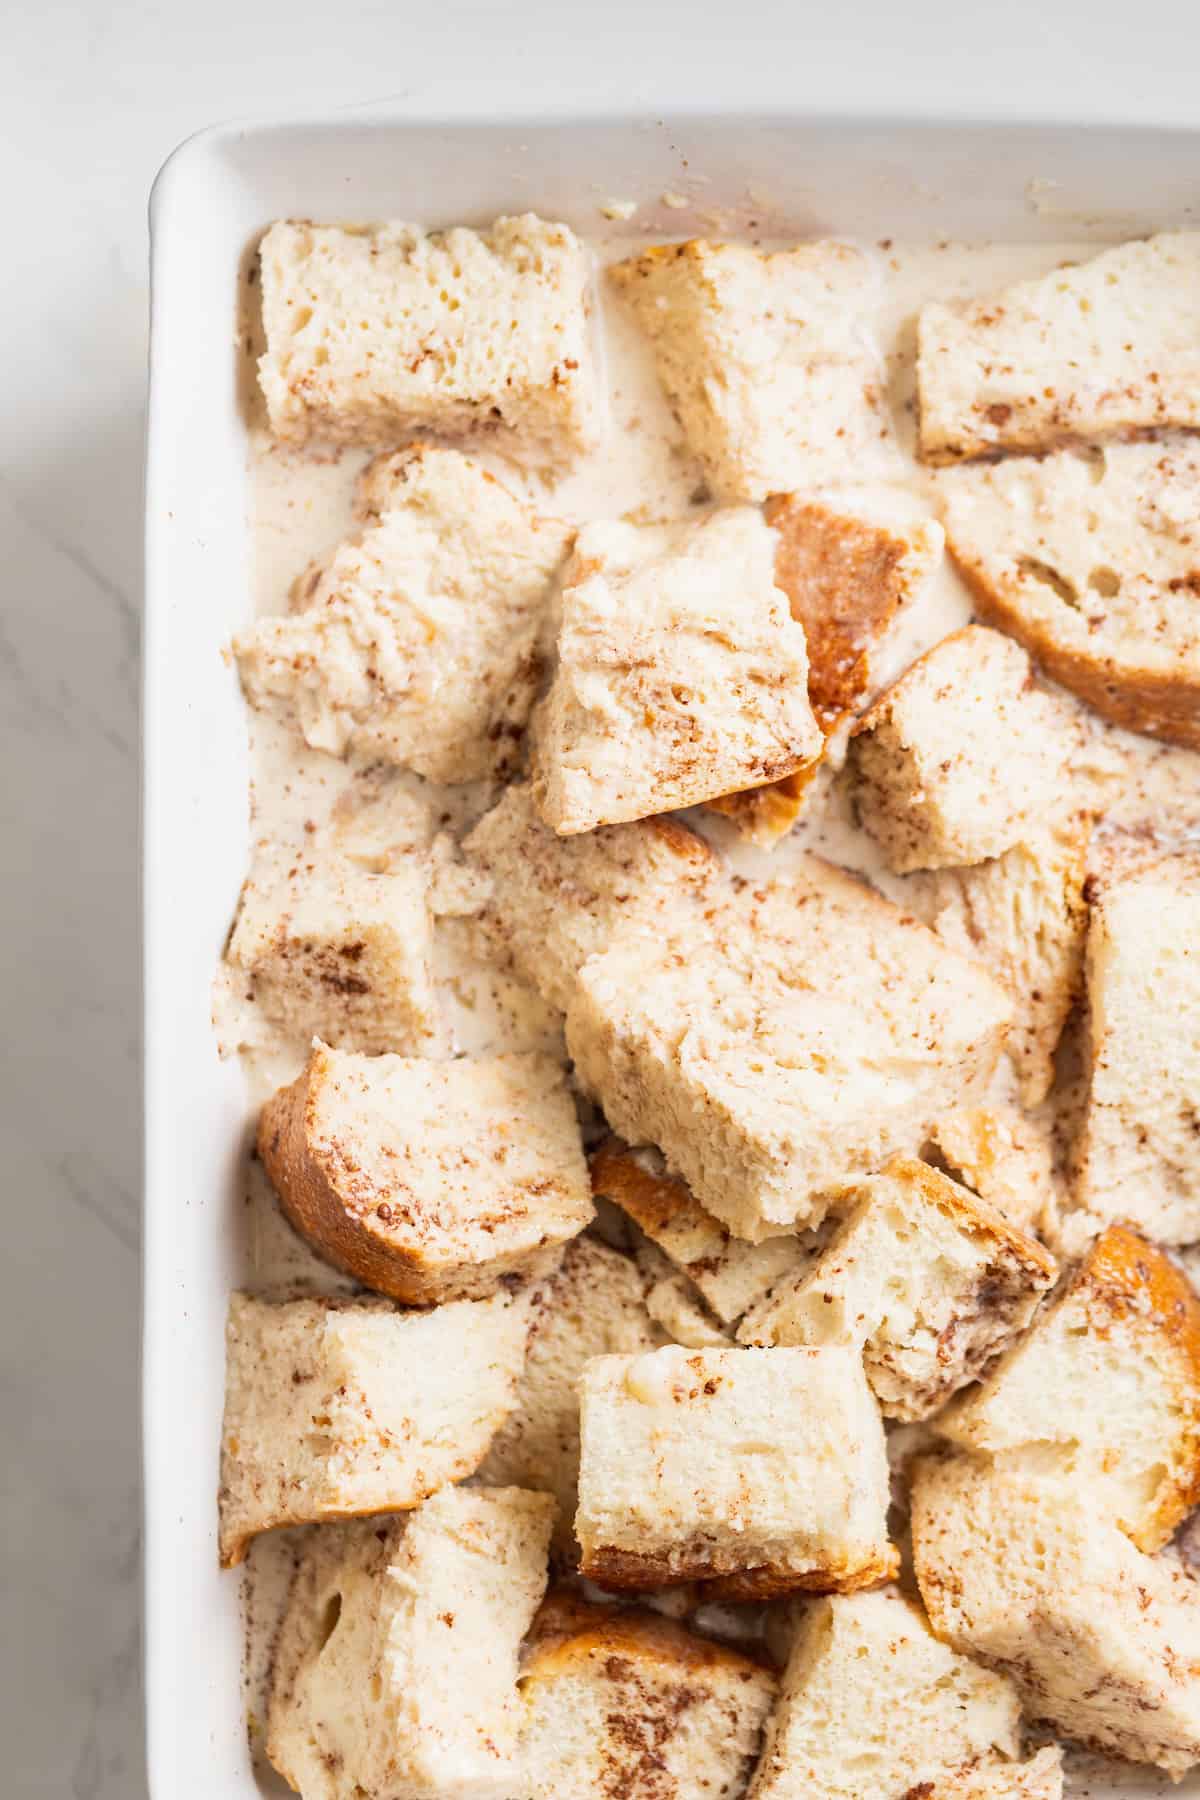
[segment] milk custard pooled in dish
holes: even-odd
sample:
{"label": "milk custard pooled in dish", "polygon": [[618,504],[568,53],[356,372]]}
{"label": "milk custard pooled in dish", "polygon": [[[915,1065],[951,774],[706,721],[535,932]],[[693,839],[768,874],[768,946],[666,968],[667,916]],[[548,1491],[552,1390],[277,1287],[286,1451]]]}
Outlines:
{"label": "milk custard pooled in dish", "polygon": [[214,988],[217,1036],[247,1072],[244,1257],[231,1312],[220,1509],[224,1561],[245,1563],[247,1705],[255,1764],[312,1800],[712,1800],[1120,1793],[1129,1761],[1177,1779],[1200,1761],[1200,1589],[1183,1549],[1200,1478],[1200,1106],[1200,233],[1115,247],[792,243],[743,229],[677,243],[577,232],[529,213],[479,229],[277,221],[245,286],[254,593],[229,651],[248,704],[253,855]]}

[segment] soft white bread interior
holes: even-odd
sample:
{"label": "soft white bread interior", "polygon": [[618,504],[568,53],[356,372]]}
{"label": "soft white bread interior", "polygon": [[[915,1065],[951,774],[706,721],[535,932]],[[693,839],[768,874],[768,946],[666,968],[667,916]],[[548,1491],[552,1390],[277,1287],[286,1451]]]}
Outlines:
{"label": "soft white bread interior", "polygon": [[357,230],[285,220],[271,226],[260,247],[263,322],[267,345],[258,370],[273,433],[291,444],[315,438],[341,444],[392,445],[424,432],[494,444],[509,455],[538,466],[571,457],[598,440],[602,417],[601,386],[589,328],[591,267],[587,250],[566,226],[527,215],[500,218],[485,232],[460,227],[432,234],[400,221]]}
{"label": "soft white bread interior", "polygon": [[503,1277],[543,1274],[594,1215],[576,1111],[560,1064],[548,1056],[525,1054],[445,1060],[391,1056],[365,1057],[330,1049],[317,1040],[300,1077],[269,1100],[259,1120],[258,1151],[286,1215],[318,1253],[369,1287],[413,1305],[492,1293]]}
{"label": "soft white bread interior", "polygon": [[810,489],[895,470],[896,458],[883,392],[885,376],[880,352],[869,341],[865,322],[879,283],[872,262],[853,246],[820,240],[770,254],[745,246],[696,241],[652,247],[607,272],[652,344],[660,380],[710,488],[717,499],[761,501],[771,494]]}
{"label": "soft white bread interior", "polygon": [[480,1468],[480,1478],[494,1484],[514,1483],[554,1494],[559,1508],[554,1541],[556,1555],[566,1559],[575,1555],[574,1524],[579,1463],[579,1402],[577,1384],[590,1359],[601,1355],[640,1352],[657,1346],[663,1339],[646,1309],[641,1273],[629,1257],[585,1234],[568,1245],[558,1270],[534,1292],[527,1355],[514,1406],[494,1437]]}
{"label": "soft white bread interior", "polygon": [[1126,1225],[1112,1225],[1095,1242],[1060,1294],[1042,1310],[1027,1336],[1009,1350],[978,1388],[960,1398],[939,1420],[938,1429],[960,1444],[1037,1470],[1041,1478],[1061,1483],[1063,1507],[1080,1506],[1121,1526],[1144,1551],[1160,1549],[1200,1499],[1200,1302],[1186,1277],[1164,1252]]}
{"label": "soft white bread interior", "polygon": [[1092,901],[1086,960],[1090,1070],[1083,1125],[1074,1153],[1073,1198],[1098,1219],[1128,1218],[1157,1240],[1184,1245],[1200,1238],[1200,854],[1171,855],[1111,876]]}
{"label": "soft white bread interior", "polygon": [[540,638],[555,578],[571,535],[567,525],[540,517],[476,462],[451,450],[419,446],[388,462],[389,502],[385,510],[340,544],[296,586],[291,612],[261,618],[234,637],[233,649],[248,702],[276,717],[316,749],[404,766],[436,782],[457,783],[500,775],[512,769],[542,673]]}
{"label": "soft white bread interior", "polygon": [[769,1350],[733,1348],[696,1351],[670,1346],[638,1356],[604,1356],[589,1361],[580,1381],[582,1449],[576,1522],[584,1573],[603,1586],[645,1588],[723,1577],[722,1590],[735,1599],[805,1589],[828,1592],[871,1585],[896,1572],[896,1554],[886,1535],[887,1469],[882,1423],[855,1350],[843,1348]]}
{"label": "soft white bread interior", "polygon": [[550,1497],[513,1488],[443,1488],[405,1518],[322,1529],[302,1549],[276,1648],[268,1708],[267,1747],[270,1762],[306,1800],[357,1800],[361,1796],[426,1796],[431,1800],[507,1800],[515,1792],[526,1792],[520,1737],[525,1715],[517,1687],[519,1649],[544,1592],[554,1503]]}
{"label": "soft white bread interior", "polygon": [[897,873],[984,862],[1021,842],[1033,822],[1058,808],[1065,769],[1077,738],[1065,707],[1033,686],[1029,659],[1020,646],[998,632],[971,624],[945,638],[919,658],[861,719],[850,742],[849,762],[853,801],[860,824],[880,847],[890,868]]}
{"label": "soft white bread interior", "polygon": [[917,1604],[891,1589],[813,1601],[803,1608],[783,1678],[779,1703],[768,1725],[763,1755],[749,1790],[749,1800],[903,1800],[930,1792],[930,1785],[968,1766],[1008,1766],[1000,1761],[1018,1754],[1019,1706],[1012,1683],[937,1641]]}
{"label": "soft white bread interior", "polygon": [[254,1533],[274,1528],[413,1508],[446,1482],[461,1480],[476,1470],[497,1427],[514,1407],[530,1321],[527,1302],[501,1293],[487,1300],[454,1302],[427,1312],[403,1313],[384,1300],[300,1299],[275,1303],[239,1293],[231,1298],[226,1335],[226,1382],[219,1497],[221,1561],[226,1567],[240,1562]]}
{"label": "soft white bread interior", "polygon": [[525,1746],[529,1800],[592,1800],[607,1794],[637,1800],[739,1800],[758,1751],[763,1723],[774,1698],[777,1683],[768,1669],[733,1650],[700,1637],[655,1613],[588,1605],[574,1595],[550,1596],[537,1621],[520,1682],[526,1717]]}
{"label": "soft white bread interior", "polygon": [[1007,449],[1043,451],[1068,439],[1097,437],[1168,426],[1200,427],[1200,232],[1175,232],[1122,244],[1078,265],[1069,265],[970,302],[928,302],[919,314],[917,369],[920,453],[929,461],[947,461]]}
{"label": "soft white bread interior", "polygon": [[915,1570],[923,1599],[938,1637],[1012,1675],[1028,1718],[1105,1752],[1156,1765],[1177,1779],[1200,1758],[1200,1589],[1171,1550],[1150,1557],[1087,1503],[1066,1504],[1058,1487],[1020,1469],[998,1469],[970,1456],[919,1463],[914,1479],[912,1521]]}
{"label": "soft white bread interior", "polygon": [[491,891],[480,922],[493,947],[510,958],[518,973],[563,1012],[569,1006],[581,965],[619,937],[689,933],[699,928],[706,905],[726,886],[718,858],[704,840],[674,819],[655,819],[609,827],[572,838],[560,838],[540,819],[528,784],[513,784],[467,837],[464,847],[471,862],[491,880]]}
{"label": "soft white bread interior", "polygon": [[1014,458],[978,468],[948,471],[939,480],[948,545],[983,617],[1023,643],[1047,674],[1112,723],[1195,749],[1200,748],[1200,544],[1195,525],[1200,499],[1200,438],[1172,437],[1163,440],[1110,445],[1088,454],[1063,451],[1041,458]]}
{"label": "soft white bread interior", "polygon": [[655,1143],[701,1204],[738,1235],[754,1241],[821,1223],[830,1186],[879,1167],[889,1154],[920,1142],[937,1116],[976,1096],[995,1066],[1011,1014],[1009,998],[983,967],[956,955],[918,922],[845,872],[810,856],[786,879],[762,888],[747,886],[684,943],[647,939],[619,946],[582,967],[567,1020],[567,1042],[580,1082],[599,1100],[612,1127],[631,1143]]}
{"label": "soft white bread interior", "polygon": [[970,1766],[938,1779],[920,1791],[922,1800],[1062,1800],[1064,1779],[1062,1751],[1058,1745],[1045,1745],[1025,1762],[987,1763]]}
{"label": "soft white bread interior", "polygon": [[867,1377],[885,1415],[905,1420],[927,1418],[983,1370],[1027,1326],[1056,1273],[1056,1262],[1036,1241],[1009,1224],[999,1212],[936,1169],[913,1158],[897,1156],[877,1175],[837,1192],[832,1203],[844,1219],[815,1265],[799,1277],[788,1277],[741,1322],[738,1339],[751,1345],[850,1344],[861,1350]]}
{"label": "soft white bread interior", "polygon": [[733,1343],[732,1334],[716,1317],[693,1284],[650,1240],[639,1234],[640,1240],[635,1246],[634,1255],[645,1286],[645,1304],[650,1317],[661,1330],[665,1341],[695,1349],[724,1348]]}

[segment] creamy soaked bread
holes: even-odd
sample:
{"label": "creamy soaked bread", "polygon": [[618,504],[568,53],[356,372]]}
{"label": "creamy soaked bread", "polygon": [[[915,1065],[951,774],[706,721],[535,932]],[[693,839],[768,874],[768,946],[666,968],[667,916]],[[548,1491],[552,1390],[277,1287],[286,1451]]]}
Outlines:
{"label": "creamy soaked bread", "polygon": [[462,228],[432,233],[397,221],[359,230],[280,220],[267,231],[260,248],[263,323],[267,345],[258,370],[273,433],[291,444],[317,438],[340,444],[393,445],[424,433],[494,443],[509,455],[538,465],[572,457],[598,440],[602,415],[600,382],[589,331],[590,257],[568,227],[528,214],[498,219],[486,233]]}
{"label": "creamy soaked bread", "polygon": [[768,1669],[731,1649],[699,1637],[655,1613],[588,1605],[573,1596],[551,1596],[536,1623],[520,1680],[525,1716],[526,1790],[529,1800],[587,1800],[620,1795],[630,1800],[738,1800],[757,1755],[763,1722],[774,1698],[776,1683]]}
{"label": "creamy soaked bread", "polygon": [[885,1414],[907,1420],[926,1418],[975,1377],[1028,1325],[1057,1270],[1053,1258],[1035,1241],[1009,1224],[997,1211],[940,1172],[913,1158],[895,1157],[877,1175],[833,1195],[832,1204],[843,1220],[824,1252],[808,1272],[784,1280],[741,1323],[738,1340],[751,1345],[850,1344],[861,1352],[867,1377]]}
{"label": "creamy soaked bread", "polygon": [[582,526],[563,580],[557,664],[549,693],[535,720],[532,791],[543,818],[561,836],[659,814],[792,773],[818,757],[824,740],[809,703],[805,635],[774,578],[776,538],[757,507],[729,507],[680,523],[638,526],[614,520]]}
{"label": "creamy soaked bread", "polygon": [[936,1120],[923,1156],[989,1203],[1019,1228],[1040,1235],[1052,1229],[1058,1212],[1051,1143],[1048,1133],[1013,1107],[996,1104],[961,1108]]}
{"label": "creamy soaked bread", "polygon": [[505,1277],[547,1272],[565,1243],[584,1229],[594,1214],[576,1112],[561,1066],[549,1057],[525,1054],[440,1061],[393,1056],[365,1057],[332,1050],[317,1040],[302,1074],[266,1104],[259,1122],[258,1151],[288,1218],[321,1255],[375,1290],[414,1305],[487,1294]]}
{"label": "creamy soaked bread", "polygon": [[555,1506],[549,1496],[508,1488],[443,1488],[404,1519],[328,1528],[308,1539],[298,1562],[275,1653],[267,1722],[267,1753],[272,1764],[306,1800],[360,1800],[361,1795],[421,1797],[431,1800],[504,1800],[526,1791],[521,1740],[524,1712],[517,1686],[519,1650],[546,1586],[546,1551]]}
{"label": "creamy soaked bread", "polygon": [[762,1758],[749,1789],[749,1800],[912,1800],[931,1791],[928,1785],[978,1763],[988,1767],[1016,1754],[1019,1743],[1019,1707],[1012,1683],[937,1642],[918,1606],[893,1590],[827,1598],[805,1606],[782,1679],[780,1701],[768,1725]]}
{"label": "creamy soaked bread", "polygon": [[1200,1499],[1200,1302],[1183,1272],[1158,1248],[1125,1225],[1113,1225],[1099,1237],[1060,1294],[1039,1315],[1028,1334],[1005,1354],[979,1387],[959,1399],[938,1421],[938,1430],[954,1440],[998,1459],[1036,1468],[1043,1479],[1060,1482],[1064,1508],[1079,1505],[1118,1524],[1143,1551],[1159,1550]]}
{"label": "creamy soaked bread", "polygon": [[1091,259],[970,302],[929,302],[919,314],[917,368],[920,454],[932,461],[947,461],[1005,449],[1043,451],[1067,439],[1100,437],[1169,426],[1200,427],[1200,233],[1178,231],[1120,245]]}
{"label": "creamy soaked bread", "polygon": [[629,1141],[657,1144],[703,1206],[739,1235],[755,1241],[822,1220],[829,1186],[879,1167],[890,1153],[921,1141],[936,1117],[975,1095],[992,1072],[1008,1026],[1011,1003],[984,968],[956,955],[916,921],[843,871],[808,857],[790,878],[761,889],[747,887],[685,943],[646,940],[614,949],[583,966],[567,1020],[567,1042],[581,1083],[598,1098],[612,1127]]}
{"label": "creamy soaked bread", "polygon": [[560,838],[540,819],[528,784],[513,784],[464,841],[468,857],[491,881],[490,895],[482,911],[481,926],[493,946],[510,958],[520,975],[563,1012],[569,1006],[580,966],[620,936],[691,934],[700,928],[705,908],[728,887],[719,860],[702,838],[673,819],[653,819],[609,827],[571,838]]}
{"label": "creamy soaked bread", "polygon": [[1012,1675],[1028,1718],[1100,1750],[1159,1767],[1177,1779],[1200,1759],[1200,1589],[1170,1550],[1150,1557],[1087,1504],[1064,1504],[1060,1490],[1020,1470],[1001,1470],[965,1456],[919,1464],[914,1478],[912,1524],[916,1575],[933,1628],[944,1641]]}
{"label": "creamy soaked bread", "polygon": [[732,1343],[731,1333],[719,1321],[690,1280],[650,1241],[644,1238],[635,1246],[634,1255],[645,1284],[645,1302],[647,1311],[668,1342],[694,1349],[725,1348]]}
{"label": "creamy soaked bread", "polygon": [[559,1504],[554,1543],[557,1556],[570,1559],[576,1552],[574,1535],[580,1443],[578,1382],[591,1357],[640,1352],[657,1346],[663,1339],[646,1309],[641,1275],[633,1260],[590,1236],[581,1236],[568,1245],[558,1270],[539,1286],[532,1299],[528,1349],[513,1408],[497,1431],[480,1466],[480,1479],[497,1484],[513,1483],[553,1494]]}
{"label": "creamy soaked bread", "polygon": [[551,587],[570,537],[567,526],[541,518],[479,465],[453,451],[418,446],[394,473],[390,505],[313,568],[297,587],[291,612],[258,620],[235,637],[233,648],[249,703],[280,718],[314,748],[399,764],[438,782],[463,782],[504,772],[511,766],[542,675],[539,639]]}
{"label": "creamy soaked bread", "polygon": [[[877,667],[893,627],[924,587],[941,558],[944,535],[939,523],[885,507],[875,495],[864,505],[841,493],[819,500],[803,493],[771,496],[763,510],[767,522],[777,533],[774,579],[787,597],[792,616],[804,627],[808,660],[808,697],[826,742],[865,705],[878,682]],[[708,801],[711,808],[731,818],[743,834],[768,848],[786,834],[802,812],[816,766],[811,764],[780,780]]]}
{"label": "creamy soaked bread", "polygon": [[463,1479],[477,1468],[497,1428],[513,1408],[524,1362],[529,1319],[527,1303],[500,1294],[488,1300],[455,1302],[428,1312],[403,1313],[383,1300],[300,1299],[274,1303],[238,1293],[230,1301],[226,1340],[226,1389],[219,1498],[221,1560],[227,1566],[240,1562],[254,1533],[278,1527],[410,1509],[447,1482]]}
{"label": "creamy soaked bread", "polygon": [[428,872],[417,857],[398,857],[383,871],[368,870],[330,846],[305,846],[300,852],[283,847],[260,850],[243,887],[225,958],[233,982],[269,1023],[285,1035],[305,1040],[317,1034],[328,1043],[350,1050],[416,1052],[434,1048],[440,1031],[432,965],[432,931],[427,903]]}
{"label": "creamy soaked bread", "polygon": [[716,498],[761,501],[769,495],[863,478],[869,468],[891,468],[890,425],[883,398],[883,361],[867,339],[866,316],[878,286],[872,262],[850,245],[818,241],[770,254],[745,246],[695,241],[654,247],[608,271],[652,345],[660,381]]}
{"label": "creamy soaked bread", "polygon": [[1089,1021],[1090,1075],[1082,1132],[1075,1151],[1074,1198],[1098,1219],[1127,1218],[1163,1242],[1186,1244],[1200,1238],[1200,854],[1179,854],[1114,873],[1102,886],[1091,909],[1086,962]]}
{"label": "creamy soaked bread", "polygon": [[1034,687],[1028,656],[1008,638],[984,627],[969,626],[944,639],[916,661],[861,720],[851,741],[849,758],[855,808],[861,825],[880,847],[889,866],[896,873],[978,863],[1001,854],[1020,841],[1033,822],[1057,807],[1073,739],[1060,705]]}
{"label": "creamy soaked bread", "polygon": [[947,472],[940,480],[948,545],[984,617],[1023,643],[1045,671],[1112,723],[1200,750],[1200,458],[1200,439],[1181,437],[1113,445],[1087,455],[1066,450],[1041,458],[1011,458],[989,466]]}
{"label": "creamy soaked bread", "polygon": [[920,1790],[922,1800],[1061,1800],[1063,1789],[1062,1751],[1057,1745],[1046,1745],[1025,1762],[975,1764],[935,1780]]}
{"label": "creamy soaked bread", "polygon": [[748,1598],[799,1589],[836,1592],[874,1584],[895,1572],[898,1557],[886,1534],[887,1468],[881,1419],[854,1350],[841,1348],[773,1350],[733,1348],[696,1351],[670,1346],[640,1356],[601,1356],[587,1363],[580,1383],[582,1448],[576,1523],[584,1573],[605,1587],[651,1588],[719,1577],[728,1596]]}

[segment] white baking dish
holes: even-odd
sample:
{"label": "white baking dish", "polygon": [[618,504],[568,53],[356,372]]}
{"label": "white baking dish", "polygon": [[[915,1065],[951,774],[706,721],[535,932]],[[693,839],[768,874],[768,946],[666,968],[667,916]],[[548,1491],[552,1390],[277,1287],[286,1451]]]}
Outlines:
{"label": "white baking dish", "polygon": [[[1200,132],[685,116],[554,122],[454,123],[356,115],[336,120],[216,129],[186,143],[161,174],[152,198],[153,314],[147,501],[145,664],[146,1150],[144,1355],[148,1750],[151,1792],[161,1800],[253,1795],[241,1691],[242,1634],[237,1577],[217,1573],[215,1508],[226,1295],[242,1274],[234,1177],[248,1109],[237,1064],[220,1064],[210,1021],[210,984],[247,859],[247,757],[241,698],[220,648],[248,611],[245,435],[236,395],[235,312],[239,261],[262,228],[279,214],[356,220],[395,215],[431,224],[480,221],[529,207],[594,234],[606,196],[644,201],[640,218],[668,236],[703,228],[707,210],[764,222],[773,235],[1032,240],[1111,239],[1195,221]],[[692,201],[693,211],[660,205],[665,190]],[[1120,1792],[1158,1790],[1149,1776]],[[1197,1778],[1175,1792],[1200,1797]]]}

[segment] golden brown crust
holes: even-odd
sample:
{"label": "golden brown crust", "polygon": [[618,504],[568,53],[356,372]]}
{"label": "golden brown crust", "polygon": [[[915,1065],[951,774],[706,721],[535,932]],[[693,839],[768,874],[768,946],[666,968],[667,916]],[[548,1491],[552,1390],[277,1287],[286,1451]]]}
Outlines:
{"label": "golden brown crust", "polygon": [[656,1174],[643,1168],[630,1148],[616,1136],[605,1140],[589,1159],[593,1196],[611,1199],[652,1238],[685,1213],[708,1224],[708,1215],[704,1214],[683,1182],[667,1174]]}
{"label": "golden brown crust", "polygon": [[1043,1287],[1049,1286],[1057,1276],[1058,1266],[1054,1257],[1040,1242],[1014,1224],[997,1208],[941,1171],[918,1159],[899,1154],[889,1159],[881,1171],[882,1176],[892,1176],[910,1183],[925,1201],[934,1206],[967,1233],[983,1234],[993,1241],[995,1254],[1006,1255]]}
{"label": "golden brown crust", "polygon": [[709,1596],[733,1601],[765,1599],[794,1592],[844,1593],[878,1585],[898,1573],[900,1553],[889,1545],[889,1554],[864,1563],[828,1562],[820,1567],[797,1571],[782,1565],[763,1564],[744,1569],[734,1566],[736,1551],[716,1552],[709,1545],[692,1551],[681,1545],[668,1555],[633,1552],[602,1546],[583,1552],[580,1573],[603,1587],[618,1590],[646,1591],[693,1581],[704,1583]]}
{"label": "golden brown crust", "polygon": [[532,1627],[524,1675],[559,1674],[594,1656],[624,1656],[636,1661],[673,1664],[681,1673],[697,1673],[707,1670],[759,1674],[770,1664],[698,1636],[665,1616],[644,1609],[598,1605],[584,1600],[573,1590],[558,1588],[549,1593]]}
{"label": "golden brown crust", "polygon": [[1200,683],[1181,676],[1170,676],[1154,670],[1127,668],[1103,656],[1088,657],[1059,643],[1035,622],[989,578],[981,565],[948,537],[948,548],[985,619],[1021,643],[1050,677],[1075,694],[1103,718],[1118,726],[1200,751]]}

